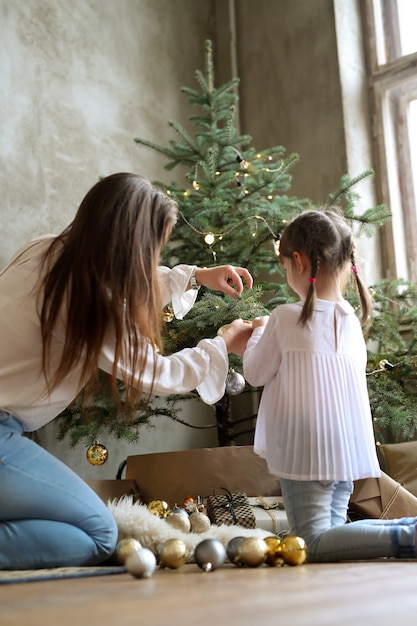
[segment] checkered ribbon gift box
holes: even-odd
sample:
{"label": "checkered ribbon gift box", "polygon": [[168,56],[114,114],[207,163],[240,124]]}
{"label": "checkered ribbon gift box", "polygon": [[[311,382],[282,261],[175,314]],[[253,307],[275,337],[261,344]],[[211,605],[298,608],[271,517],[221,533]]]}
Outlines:
{"label": "checkered ribbon gift box", "polygon": [[236,493],[232,493],[226,489],[222,488],[225,493],[220,495],[214,493],[206,498],[207,515],[212,523],[218,525],[238,525],[247,528],[256,528],[256,519],[246,494],[242,492]]}

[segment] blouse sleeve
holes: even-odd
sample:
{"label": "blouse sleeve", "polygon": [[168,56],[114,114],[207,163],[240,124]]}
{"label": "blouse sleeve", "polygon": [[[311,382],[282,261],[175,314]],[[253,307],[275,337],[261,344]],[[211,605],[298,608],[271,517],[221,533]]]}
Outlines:
{"label": "blouse sleeve", "polygon": [[[157,396],[166,396],[172,394],[185,394],[197,389],[202,400],[208,404],[213,404],[222,398],[225,391],[225,382],[228,370],[228,356],[225,342],[220,336],[212,339],[204,339],[199,342],[196,347],[184,349],[168,356],[162,356],[149,347],[145,369],[143,375],[143,384],[145,392],[151,388],[152,378],[155,363],[155,378],[152,393]],[[111,373],[114,359],[114,351],[108,342],[103,348],[99,365],[106,372]],[[124,373],[123,366],[119,366],[118,375],[121,379]]]}
{"label": "blouse sleeve", "polygon": [[195,266],[183,265],[178,265],[171,269],[162,265],[158,269],[158,275],[163,296],[163,302],[164,306],[171,302],[176,319],[182,319],[194,305],[198,291],[193,289],[187,289],[191,274]]}
{"label": "blouse sleeve", "polygon": [[277,371],[281,360],[281,353],[280,344],[278,340],[279,334],[278,321],[277,316],[273,313],[265,326],[260,326],[254,330],[248,342],[243,358],[243,373],[245,378],[250,385],[257,387],[265,386],[273,378]]}

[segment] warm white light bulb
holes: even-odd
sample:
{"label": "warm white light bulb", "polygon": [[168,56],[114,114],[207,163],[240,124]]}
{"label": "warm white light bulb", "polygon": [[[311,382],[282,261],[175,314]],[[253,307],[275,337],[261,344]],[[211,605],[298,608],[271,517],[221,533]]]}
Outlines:
{"label": "warm white light bulb", "polygon": [[213,233],[207,233],[204,238],[205,243],[210,246],[211,245],[214,243],[215,239]]}

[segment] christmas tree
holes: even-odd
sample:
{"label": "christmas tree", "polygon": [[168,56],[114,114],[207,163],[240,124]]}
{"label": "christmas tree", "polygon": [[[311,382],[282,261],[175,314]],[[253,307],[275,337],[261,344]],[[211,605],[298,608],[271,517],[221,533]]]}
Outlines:
{"label": "christmas tree", "polygon": [[417,413],[416,409],[417,397],[417,338],[416,334],[417,322],[417,286],[411,282],[400,279],[394,280],[382,280],[370,288],[374,302],[373,322],[368,335],[368,385],[371,407],[374,423],[374,430],[377,443],[398,442],[414,439],[417,431]]}
{"label": "christmas tree", "polygon": [[[214,336],[220,327],[238,317],[249,319],[270,312],[273,307],[294,297],[288,288],[275,251],[280,234],[286,223],[302,211],[314,208],[319,210],[337,205],[355,229],[357,236],[373,234],[374,230],[389,219],[389,213],[384,206],[373,207],[358,215],[355,208],[360,196],[353,190],[357,184],[374,172],[368,171],[353,179],[343,175],[338,189],[328,195],[321,207],[314,207],[311,201],[289,195],[293,169],[299,158],[297,154],[286,155],[282,145],[259,150],[252,146],[251,136],[239,134],[236,123],[238,77],[219,87],[215,87],[212,44],[208,40],[205,45],[205,71],[195,71],[198,89],[183,87],[182,91],[196,108],[196,113],[190,120],[196,129],[193,135],[175,121],[168,121],[176,136],[166,147],[142,138],[134,139],[138,144],[157,151],[167,159],[166,171],[179,167],[184,170],[183,184],[154,181],[156,185],[177,201],[179,208],[179,220],[161,261],[170,267],[179,262],[208,267],[213,265],[230,264],[247,267],[255,279],[255,288],[247,291],[237,300],[223,294],[200,290],[196,304],[183,320],[176,320],[168,306],[165,312],[164,342],[166,354],[195,345],[201,338]],[[101,431],[106,430],[131,441],[138,440],[141,426],[148,423],[153,416],[162,414],[179,421],[180,401],[196,395],[168,398],[162,407],[158,402],[139,407],[133,419],[128,417],[121,406],[116,410],[109,396],[101,392],[77,399],[60,417],[60,439],[70,432],[72,444],[84,437],[89,441]],[[231,411],[231,398],[236,391],[241,361],[236,357],[231,357],[230,362],[232,373],[225,396],[215,407],[215,424],[217,428],[219,445],[235,444],[234,427]],[[123,402],[123,388],[119,391]]]}

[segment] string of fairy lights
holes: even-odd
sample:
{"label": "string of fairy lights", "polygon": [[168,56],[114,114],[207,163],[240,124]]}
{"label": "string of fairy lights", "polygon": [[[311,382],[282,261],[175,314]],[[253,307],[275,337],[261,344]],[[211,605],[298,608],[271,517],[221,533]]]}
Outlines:
{"label": "string of fairy lights", "polygon": [[[266,219],[262,216],[257,214],[248,216],[225,230],[221,232],[215,232],[199,228],[192,224],[186,217],[182,211],[179,211],[179,215],[189,228],[202,237],[204,241],[209,247],[213,256],[215,262],[217,258],[214,246],[244,224],[253,221],[262,222],[271,235],[273,241],[274,251],[277,256],[279,255],[279,246],[280,234],[274,231]],[[244,182],[240,179],[249,177],[252,166],[251,162],[244,158],[241,154],[235,147],[231,147],[236,155],[235,159],[240,169],[235,172],[236,184],[239,187],[243,187],[243,193],[246,197],[253,193],[244,187]],[[192,190],[186,189],[183,193],[183,197],[190,197],[193,191],[198,191],[202,188],[198,178],[199,163],[195,167],[193,180],[191,181]],[[257,171],[266,171],[269,173],[276,173],[283,170],[282,162],[277,168],[265,167],[257,168]],[[256,153],[256,159],[262,159],[266,158],[269,161],[274,161],[271,155],[264,155],[261,153]],[[269,193],[266,197],[269,201],[273,200],[274,196]],[[167,188],[167,195],[172,195],[171,190]],[[216,176],[220,176],[221,172],[217,169]],[[254,232],[252,237],[256,237],[256,232]],[[281,222],[285,223],[285,219]]]}

